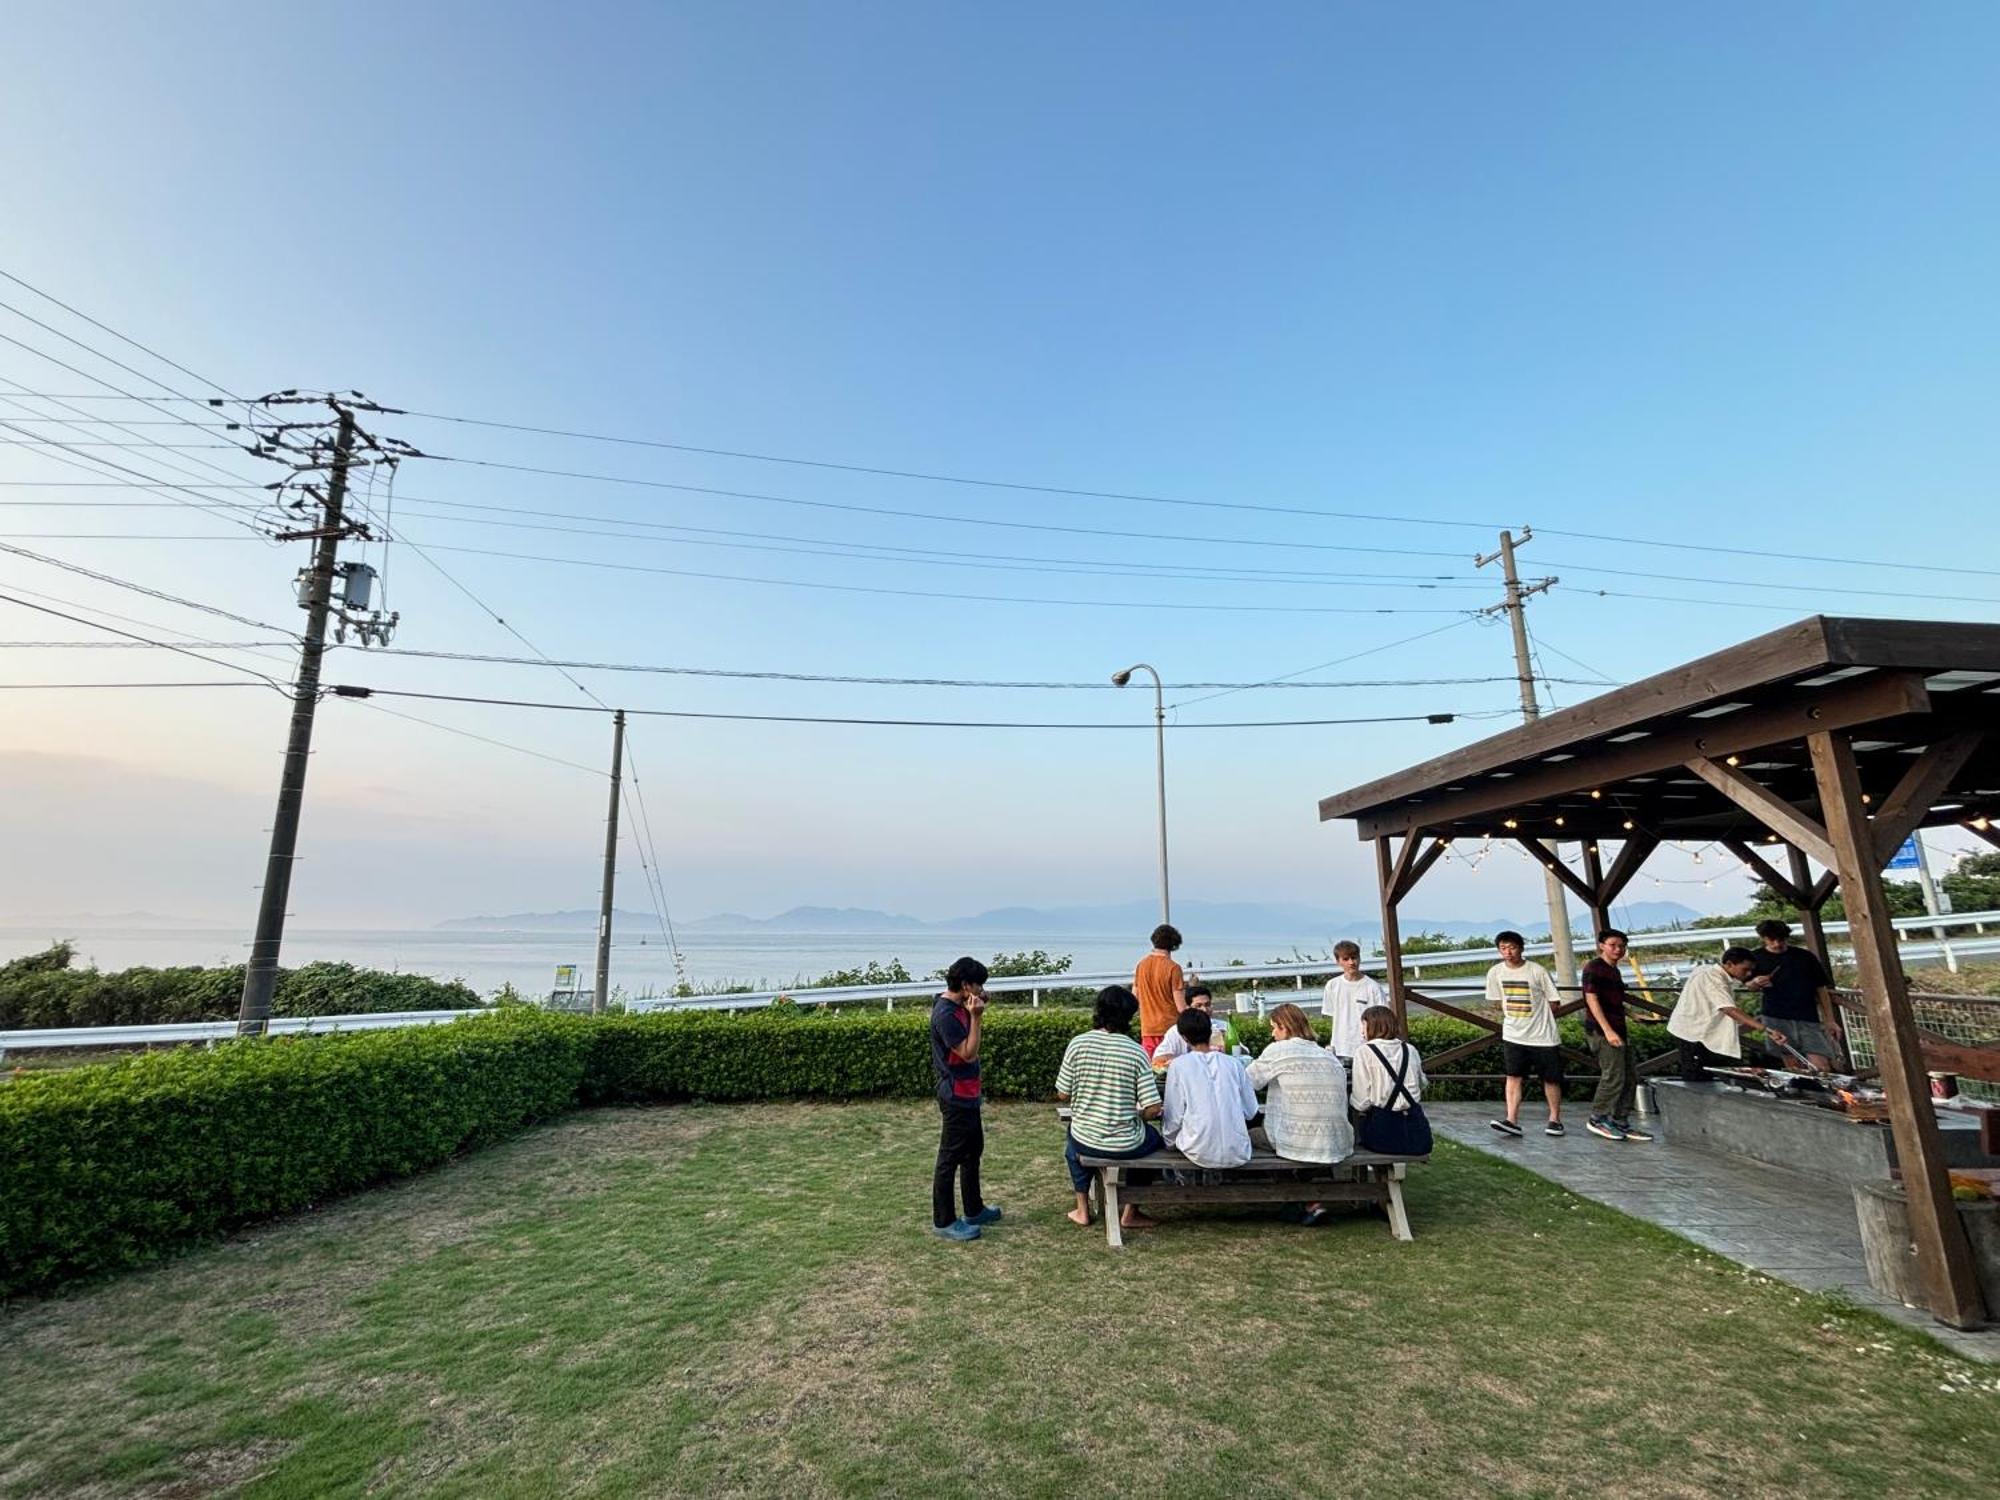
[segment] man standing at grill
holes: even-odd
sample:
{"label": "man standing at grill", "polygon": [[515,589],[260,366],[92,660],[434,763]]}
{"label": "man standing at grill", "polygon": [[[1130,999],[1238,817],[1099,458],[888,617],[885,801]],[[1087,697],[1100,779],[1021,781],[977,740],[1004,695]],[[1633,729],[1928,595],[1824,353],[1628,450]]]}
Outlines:
{"label": "man standing at grill", "polygon": [[[933,1067],[942,1125],[933,1183],[933,1232],[944,1239],[963,1242],[980,1238],[981,1227],[998,1221],[1002,1210],[982,1200],[979,1175],[983,1146],[981,1055],[984,985],[990,973],[985,965],[970,956],[955,961],[946,973],[947,992],[937,998],[932,1011],[930,1029]],[[964,1214],[954,1216],[954,1186],[962,1188]]]}
{"label": "man standing at grill", "polygon": [[1762,994],[1762,1015],[1766,1020],[1778,1022],[1791,1043],[1820,1070],[1832,1069],[1839,1054],[1841,1030],[1835,1018],[1838,1012],[1831,993],[1832,980],[1817,956],[1808,950],[1789,946],[1790,927],[1781,920],[1767,919],[1755,927],[1763,949],[1753,956],[1753,974],[1748,987]]}

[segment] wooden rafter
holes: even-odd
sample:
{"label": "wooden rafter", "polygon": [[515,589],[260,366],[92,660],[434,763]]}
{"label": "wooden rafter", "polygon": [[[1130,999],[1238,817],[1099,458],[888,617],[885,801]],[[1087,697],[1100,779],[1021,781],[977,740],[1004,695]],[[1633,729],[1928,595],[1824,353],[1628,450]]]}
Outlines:
{"label": "wooden rafter", "polygon": [[1782,875],[1749,844],[1741,839],[1724,839],[1722,844],[1732,854],[1748,866],[1773,890],[1786,900],[1802,910],[1808,907],[1809,892]]}
{"label": "wooden rafter", "polygon": [[1601,886],[1601,896],[1606,907],[1615,902],[1639,872],[1645,861],[1660,844],[1659,837],[1645,830],[1633,830],[1623,843],[1619,852]]}
{"label": "wooden rafter", "polygon": [[1876,811],[1872,825],[1882,865],[1927,818],[1933,803],[1945,794],[1953,780],[1986,740],[1987,730],[1975,729],[1953,734],[1927,747],[1909,766],[1890,795]]}
{"label": "wooden rafter", "polygon": [[1447,847],[1446,840],[1431,840],[1414,833],[1411,840],[1423,844],[1423,850],[1410,865],[1401,879],[1395,892],[1395,898],[1399,902],[1409,895],[1416,885],[1444,854]]}
{"label": "wooden rafter", "polygon": [[1826,867],[1834,867],[1839,864],[1825,828],[1739,770],[1722,762],[1698,756],[1685,762],[1686,768],[1764,825]]}
{"label": "wooden rafter", "polygon": [[1568,867],[1555,852],[1538,839],[1523,838],[1514,841],[1552,873],[1587,907],[1595,907],[1597,893]]}

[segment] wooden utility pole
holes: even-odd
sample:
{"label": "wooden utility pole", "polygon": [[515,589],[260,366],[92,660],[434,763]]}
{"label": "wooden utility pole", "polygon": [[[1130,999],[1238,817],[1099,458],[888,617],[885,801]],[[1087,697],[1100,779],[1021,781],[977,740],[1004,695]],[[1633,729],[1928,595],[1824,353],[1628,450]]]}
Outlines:
{"label": "wooden utility pole", "polygon": [[[1523,589],[1517,570],[1514,547],[1532,539],[1532,528],[1525,528],[1518,541],[1510,531],[1501,531],[1497,552],[1476,557],[1475,565],[1483,567],[1497,560],[1502,564],[1506,593],[1504,601],[1481,612],[1486,614],[1504,612],[1508,617],[1512,633],[1523,720],[1532,724],[1540,715],[1523,608],[1526,598],[1549,589],[1559,580],[1551,576]],[[1545,870],[1545,888],[1558,985],[1572,988],[1578,979],[1564,887],[1552,868]],[[1543,840],[1542,847],[1559,859],[1558,844],[1552,840]]]}
{"label": "wooden utility pole", "polygon": [[347,529],[343,511],[355,438],[353,411],[341,405],[329,480],[316,529],[289,537],[315,541],[314,561],[305,575],[304,605],[307,623],[294,690],[291,721],[258,916],[240,1000],[237,1035],[256,1036],[264,1033],[271,1012],[311,747],[338,545]]}
{"label": "wooden utility pole", "polygon": [[614,741],[604,853],[596,966],[592,1007],[592,1015],[602,1015],[607,1007],[610,958],[623,749],[626,716],[622,709],[614,712]]}

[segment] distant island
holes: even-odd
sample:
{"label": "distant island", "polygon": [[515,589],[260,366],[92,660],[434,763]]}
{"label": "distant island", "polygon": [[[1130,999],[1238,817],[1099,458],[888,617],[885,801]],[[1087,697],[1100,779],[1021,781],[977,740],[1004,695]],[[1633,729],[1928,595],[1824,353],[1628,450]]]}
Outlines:
{"label": "distant island", "polygon": [[[937,922],[864,908],[801,906],[764,918],[726,912],[681,923],[682,930],[709,932],[811,934],[987,933],[1028,938],[1098,937],[1124,933],[1144,935],[1157,920],[1157,906],[1147,899],[1123,903],[1050,908],[1006,907]],[[1287,903],[1227,903],[1194,900],[1176,903],[1175,922],[1193,941],[1226,936],[1328,942],[1344,935],[1372,939],[1380,933],[1379,916]],[[437,930],[504,932],[594,932],[599,916],[595,909],[454,918],[436,924]],[[1510,926],[1532,933],[1546,928],[1546,917],[1494,916],[1477,920],[1406,915],[1401,923],[1405,933],[1430,932],[1455,937],[1479,937]],[[1702,914],[1676,901],[1645,901],[1619,905],[1619,918],[1634,929],[1688,926]],[[614,927],[656,924],[653,912],[615,911]],[[1588,913],[1577,916],[1575,931],[1588,933]]]}

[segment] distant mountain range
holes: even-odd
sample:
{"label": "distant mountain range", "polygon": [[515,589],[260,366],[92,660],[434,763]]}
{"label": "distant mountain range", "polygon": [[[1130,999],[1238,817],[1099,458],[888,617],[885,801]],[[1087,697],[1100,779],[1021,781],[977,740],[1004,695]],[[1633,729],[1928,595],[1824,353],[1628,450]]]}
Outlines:
{"label": "distant mountain range", "polygon": [[[1007,907],[937,922],[864,908],[802,906],[765,918],[725,912],[681,924],[683,930],[801,934],[898,933],[988,933],[1034,938],[1108,935],[1128,932],[1143,938],[1157,921],[1157,907],[1148,900],[1051,908]],[[1175,923],[1193,940],[1227,936],[1326,942],[1342,936],[1373,937],[1379,934],[1380,917],[1297,904],[1184,901],[1175,908]],[[593,931],[599,914],[588,909],[451,919],[437,924],[439,931]],[[1511,926],[1532,934],[1547,925],[1546,917],[1437,918],[1409,914],[1401,920],[1404,933],[1437,932],[1454,937],[1477,937]],[[1618,918],[1635,929],[1687,925],[1702,914],[1676,901],[1647,901],[1619,905]],[[652,913],[617,911],[614,926],[655,921]],[[1588,932],[1588,914],[1579,915],[1576,931]]]}

